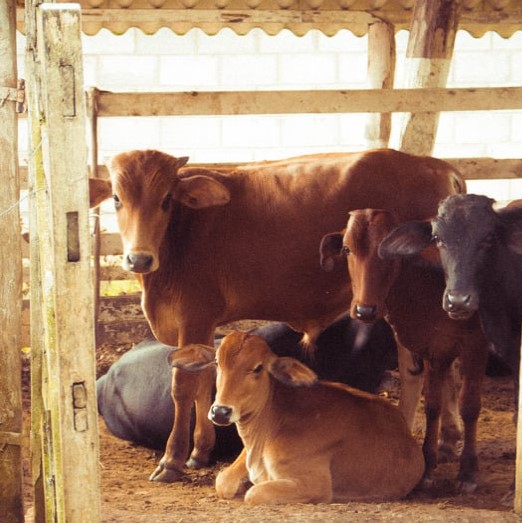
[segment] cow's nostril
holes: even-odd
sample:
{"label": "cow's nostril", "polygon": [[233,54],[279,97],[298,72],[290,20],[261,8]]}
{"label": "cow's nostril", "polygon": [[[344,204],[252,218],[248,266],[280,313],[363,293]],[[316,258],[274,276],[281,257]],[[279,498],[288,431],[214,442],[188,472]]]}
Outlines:
{"label": "cow's nostril", "polygon": [[377,313],[377,308],[375,305],[357,304],[354,309],[356,318],[362,321],[375,321]]}
{"label": "cow's nostril", "polygon": [[448,300],[448,304],[450,309],[461,308],[468,308],[472,303],[472,298],[471,294],[461,293],[447,293]]}
{"label": "cow's nostril", "polygon": [[131,253],[126,256],[127,266],[128,270],[138,273],[144,273],[149,272],[152,266],[153,262],[153,256],[148,254],[135,253]]}
{"label": "cow's nostril", "polygon": [[216,405],[212,405],[209,414],[209,418],[214,424],[219,425],[230,425],[231,423],[232,408],[226,406]]}

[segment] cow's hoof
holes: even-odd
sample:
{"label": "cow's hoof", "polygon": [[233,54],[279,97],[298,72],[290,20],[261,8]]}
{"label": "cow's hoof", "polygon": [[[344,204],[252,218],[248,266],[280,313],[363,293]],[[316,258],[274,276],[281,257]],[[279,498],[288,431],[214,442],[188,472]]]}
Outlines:
{"label": "cow's hoof", "polygon": [[181,480],[183,473],[181,470],[174,468],[168,468],[161,462],[148,479],[151,481],[169,483],[173,483]]}
{"label": "cow's hoof", "polygon": [[457,487],[458,492],[461,494],[469,494],[473,493],[476,489],[478,484],[474,481],[459,481]]}
{"label": "cow's hoof", "polygon": [[421,480],[418,486],[418,488],[425,490],[431,489],[433,487],[434,483],[434,479],[430,476],[425,475]]}
{"label": "cow's hoof", "polygon": [[190,457],[186,463],[186,467],[187,467],[191,469],[199,469],[203,468],[207,466],[207,463],[192,457]]}
{"label": "cow's hoof", "polygon": [[514,484],[507,493],[503,495],[501,499],[500,500],[501,505],[503,506],[512,508],[514,503]]}

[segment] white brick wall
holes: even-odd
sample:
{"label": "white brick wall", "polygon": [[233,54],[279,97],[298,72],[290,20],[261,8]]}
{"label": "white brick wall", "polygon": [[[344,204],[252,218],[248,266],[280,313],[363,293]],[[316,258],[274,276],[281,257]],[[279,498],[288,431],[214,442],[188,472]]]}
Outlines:
{"label": "white brick wall", "polygon": [[[366,84],[367,39],[343,30],[331,38],[313,30],[300,38],[285,30],[275,36],[269,36],[259,29],[240,37],[229,29],[210,37],[195,29],[180,37],[166,28],[151,36],[134,29],[117,36],[103,29],[96,36],[83,36],[85,85],[115,91],[313,89],[364,88]],[[193,161],[244,161],[282,157],[317,151],[358,150],[365,148],[364,134],[365,114],[327,115],[148,118],[105,118],[100,121],[100,161],[122,150],[148,147],[159,148],[177,155],[190,155]],[[522,137],[522,111],[500,112],[491,111],[486,113],[442,113],[434,155],[446,157],[468,156],[521,157]],[[464,32],[458,32],[448,85],[457,87],[508,86],[522,85],[522,31],[508,39],[504,39],[493,33],[487,33],[478,40]],[[522,182],[481,182],[472,185],[472,189],[502,199],[522,196]],[[396,86],[401,84],[408,33],[403,31],[397,34]],[[22,157],[27,156],[25,122],[20,122],[20,146]],[[24,37],[18,34],[20,76],[23,76]]]}

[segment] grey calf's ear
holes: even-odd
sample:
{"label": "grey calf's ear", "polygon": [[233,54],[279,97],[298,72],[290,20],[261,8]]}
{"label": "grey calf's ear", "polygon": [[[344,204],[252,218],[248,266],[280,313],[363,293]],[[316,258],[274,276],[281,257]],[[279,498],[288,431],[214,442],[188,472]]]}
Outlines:
{"label": "grey calf's ear", "polygon": [[342,257],[341,252],[343,244],[343,239],[344,235],[343,232],[328,233],[321,239],[320,248],[320,264],[323,270],[330,273],[334,268],[336,262]]}
{"label": "grey calf's ear", "polygon": [[383,259],[387,259],[411,256],[418,254],[428,246],[432,240],[432,230],[431,223],[427,221],[412,221],[403,224],[397,227],[384,238],[379,245],[378,254]]}
{"label": "grey calf's ear", "polygon": [[180,369],[191,372],[198,372],[212,365],[215,365],[215,355],[216,351],[214,347],[201,344],[190,344],[178,349],[174,349],[169,355],[168,360],[171,366]]}
{"label": "grey calf's ear", "polygon": [[296,387],[305,386],[310,386],[314,384],[318,381],[317,375],[309,368],[294,358],[288,357],[277,357],[269,365],[269,372],[279,381],[287,385]]}

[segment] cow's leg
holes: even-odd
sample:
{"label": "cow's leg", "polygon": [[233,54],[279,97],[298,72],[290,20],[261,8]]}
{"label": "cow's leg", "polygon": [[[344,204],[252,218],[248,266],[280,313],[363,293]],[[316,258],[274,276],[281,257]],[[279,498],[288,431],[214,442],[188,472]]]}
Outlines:
{"label": "cow's leg", "polygon": [[433,475],[437,465],[438,455],[438,445],[442,399],[442,384],[449,369],[449,365],[436,360],[429,361],[425,359],[425,384],[424,388],[426,425],[423,446],[423,452],[425,460],[425,472],[423,480],[423,485],[429,487],[433,482]]}
{"label": "cow's leg", "polygon": [[484,339],[474,344],[462,356],[462,366],[461,370],[463,379],[460,397],[460,411],[464,426],[464,446],[461,454],[458,478],[459,490],[466,493],[473,492],[477,485],[478,468],[477,447],[476,441],[477,435],[477,422],[481,407],[481,391],[487,363],[487,344]]}
{"label": "cow's leg", "polygon": [[444,377],[442,388],[441,434],[439,446],[439,463],[453,461],[457,459],[457,444],[462,438],[462,425],[460,415],[458,402],[459,392],[459,376],[458,361],[455,360]]}
{"label": "cow's leg", "polygon": [[217,496],[223,499],[231,499],[237,496],[244,494],[250,484],[248,476],[248,471],[246,465],[246,451],[244,447],[240,454],[232,464],[224,469],[217,475],[215,484]]}
{"label": "cow's leg", "polygon": [[398,363],[400,378],[400,392],[399,407],[406,421],[409,430],[413,432],[416,410],[421,395],[424,380],[423,375],[417,368],[418,366],[412,353],[407,349],[396,339],[398,355]]}
{"label": "cow's leg", "polygon": [[182,475],[182,471],[189,452],[190,426],[192,407],[196,397],[198,387],[199,377],[198,373],[187,372],[173,367],[172,374],[172,396],[174,404],[174,424],[166,445],[165,453],[158,466],[152,474],[149,479],[153,481],[168,482],[173,482],[179,480]]}
{"label": "cow's leg", "polygon": [[215,444],[215,431],[213,425],[208,416],[212,401],[212,391],[215,384],[215,368],[211,367],[204,370],[200,373],[195,405],[196,420],[194,432],[194,447],[189,459],[186,464],[189,468],[200,468],[208,464],[210,454]]}
{"label": "cow's leg", "polygon": [[260,482],[256,484],[248,490],[245,496],[245,503],[253,505],[266,504],[307,503],[329,503],[332,499],[331,477],[327,474],[317,476],[313,475],[313,485],[309,478],[302,481],[291,479],[278,479]]}

